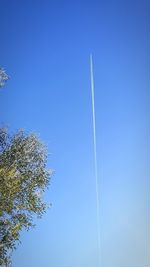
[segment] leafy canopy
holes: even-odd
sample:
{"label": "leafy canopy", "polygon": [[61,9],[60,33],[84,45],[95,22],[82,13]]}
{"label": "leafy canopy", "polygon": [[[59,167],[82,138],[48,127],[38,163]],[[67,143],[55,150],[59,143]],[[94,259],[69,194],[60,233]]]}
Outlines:
{"label": "leafy canopy", "polygon": [[16,242],[19,241],[20,231],[24,228],[28,230],[34,225],[33,220],[35,215],[41,217],[46,210],[47,206],[42,197],[42,194],[49,185],[51,175],[51,171],[48,171],[46,167],[47,157],[47,152],[45,147],[35,134],[27,134],[22,130],[17,131],[17,132],[11,136],[5,128],[0,128],[0,266],[9,266],[10,258],[10,253],[16,246]]}

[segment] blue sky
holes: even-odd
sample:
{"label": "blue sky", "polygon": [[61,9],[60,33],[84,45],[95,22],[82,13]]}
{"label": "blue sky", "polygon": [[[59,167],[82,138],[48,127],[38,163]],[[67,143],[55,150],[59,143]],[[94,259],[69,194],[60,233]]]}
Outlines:
{"label": "blue sky", "polygon": [[[41,139],[47,143],[50,154],[48,166],[55,170],[50,187],[46,195],[46,200],[53,203],[52,207],[42,219],[37,221],[37,227],[28,233],[23,232],[21,237],[22,243],[13,254],[13,267],[24,267],[28,266],[37,267],[136,267],[148,267],[150,263],[149,243],[150,237],[150,184],[149,173],[150,141],[149,143],[150,125],[149,121],[150,113],[150,80],[149,76],[150,66],[150,55],[149,51],[150,41],[150,4],[148,0],[126,1],[109,0],[97,1],[45,1],[15,1],[1,0],[1,14],[0,18],[1,32],[0,52],[1,66],[5,68],[11,78],[0,96],[0,120],[2,124],[6,124],[13,130],[20,128],[40,134]],[[98,266],[97,255],[96,201],[93,154],[92,119],[89,56],[93,52],[94,66],[98,163],[100,202],[100,217],[102,266]]]}

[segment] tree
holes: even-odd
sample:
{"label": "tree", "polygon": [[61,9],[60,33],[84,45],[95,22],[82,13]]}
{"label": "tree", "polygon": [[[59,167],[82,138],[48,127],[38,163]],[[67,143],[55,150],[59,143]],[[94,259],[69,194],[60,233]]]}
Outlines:
{"label": "tree", "polygon": [[3,68],[0,68],[0,87],[3,87],[5,83],[9,78],[6,72]]}
{"label": "tree", "polygon": [[34,216],[41,217],[46,210],[47,206],[42,197],[43,193],[50,183],[51,171],[47,170],[46,166],[47,158],[47,150],[43,144],[35,134],[28,134],[21,130],[18,131],[14,134],[9,134],[7,128],[0,128],[0,266],[10,266],[10,257],[11,253],[16,247],[17,241],[19,241],[20,231],[24,228],[28,230],[33,226]]}

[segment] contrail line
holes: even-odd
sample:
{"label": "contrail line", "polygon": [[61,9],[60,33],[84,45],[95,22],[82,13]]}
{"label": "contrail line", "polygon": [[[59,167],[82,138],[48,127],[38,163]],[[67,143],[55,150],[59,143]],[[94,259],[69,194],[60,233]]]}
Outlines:
{"label": "contrail line", "polygon": [[93,136],[94,154],[94,165],[95,173],[96,197],[96,202],[97,220],[97,225],[98,243],[98,263],[100,267],[101,265],[101,250],[100,233],[100,211],[99,198],[98,181],[98,172],[97,155],[97,150],[96,127],[95,110],[95,103],[94,86],[94,81],[93,68],[93,64],[92,53],[90,56],[90,68],[91,82],[91,86],[92,104],[92,109],[93,127]]}

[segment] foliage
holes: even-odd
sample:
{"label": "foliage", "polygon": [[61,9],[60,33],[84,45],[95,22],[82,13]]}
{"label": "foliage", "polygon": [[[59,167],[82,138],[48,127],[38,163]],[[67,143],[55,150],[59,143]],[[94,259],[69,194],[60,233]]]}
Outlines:
{"label": "foliage", "polygon": [[42,198],[42,194],[48,186],[50,181],[51,171],[48,171],[46,167],[47,157],[47,152],[45,147],[35,134],[27,134],[22,130],[17,131],[17,132],[11,136],[6,128],[0,128],[0,266],[10,266],[10,254],[15,248],[20,236],[20,231],[24,228],[28,230],[33,226],[33,220],[35,215],[41,217],[46,210],[47,206]]}
{"label": "foliage", "polygon": [[3,68],[0,68],[0,87],[3,87],[5,83],[9,78],[6,72]]}

